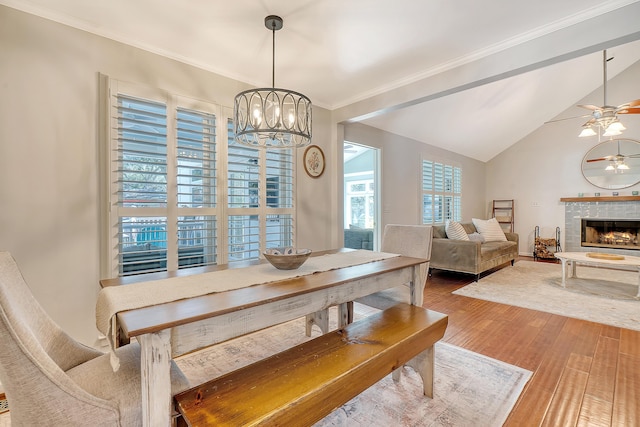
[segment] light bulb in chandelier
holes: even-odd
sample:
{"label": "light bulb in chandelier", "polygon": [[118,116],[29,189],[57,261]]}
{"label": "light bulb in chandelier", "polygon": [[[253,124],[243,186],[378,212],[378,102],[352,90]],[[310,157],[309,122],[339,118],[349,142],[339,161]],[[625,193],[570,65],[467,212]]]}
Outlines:
{"label": "light bulb in chandelier", "polygon": [[254,104],[253,111],[253,122],[252,124],[255,129],[259,128],[262,122],[262,115],[260,107],[258,104]]}

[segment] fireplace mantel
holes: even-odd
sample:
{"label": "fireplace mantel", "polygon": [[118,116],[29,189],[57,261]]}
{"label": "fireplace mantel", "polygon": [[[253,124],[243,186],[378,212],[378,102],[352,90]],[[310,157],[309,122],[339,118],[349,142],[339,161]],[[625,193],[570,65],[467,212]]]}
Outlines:
{"label": "fireplace mantel", "polygon": [[619,202],[640,201],[640,196],[598,196],[596,197],[567,197],[559,199],[562,202]]}

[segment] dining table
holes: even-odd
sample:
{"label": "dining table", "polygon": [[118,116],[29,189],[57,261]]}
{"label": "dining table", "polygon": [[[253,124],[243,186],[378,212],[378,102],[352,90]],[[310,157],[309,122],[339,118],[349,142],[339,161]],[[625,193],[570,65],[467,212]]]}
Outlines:
{"label": "dining table", "polygon": [[[99,330],[106,335],[113,349],[134,339],[138,341],[141,351],[142,418],[144,426],[171,426],[172,401],[170,377],[171,358],[240,336],[337,306],[339,328],[349,322],[347,305],[356,299],[376,292],[401,285],[409,286],[412,305],[423,305],[423,278],[420,277],[420,265],[429,262],[425,259],[363,250],[343,249],[315,252],[300,269],[292,271],[280,271],[263,260],[255,260],[100,280],[101,287],[96,307],[96,321]],[[162,289],[167,290],[168,298],[161,297]],[[112,366],[117,370],[118,362],[112,358]],[[207,286],[210,282],[216,284],[218,290]]]}

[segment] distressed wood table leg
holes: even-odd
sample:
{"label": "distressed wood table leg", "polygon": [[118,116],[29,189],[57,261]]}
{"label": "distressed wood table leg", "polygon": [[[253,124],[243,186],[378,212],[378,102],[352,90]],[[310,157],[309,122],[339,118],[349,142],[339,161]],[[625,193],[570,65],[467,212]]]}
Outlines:
{"label": "distressed wood table leg", "polygon": [[640,298],[640,266],[638,269],[639,276],[638,283],[638,288],[637,297]]}
{"label": "distressed wood table leg", "polygon": [[329,329],[329,317],[328,308],[320,311],[315,312],[306,316],[306,323],[305,328],[306,336],[310,337],[312,328],[314,324],[318,326],[323,334],[327,333]]}
{"label": "distressed wood table leg", "polygon": [[171,403],[172,405],[170,370],[171,357],[170,336],[170,330],[164,330],[157,333],[144,334],[138,337],[141,349],[141,375],[142,409],[143,426],[147,427],[166,426],[171,426]]}
{"label": "distressed wood table leg", "polygon": [[571,276],[572,278],[576,278],[577,277],[576,272],[576,264],[578,264],[574,261],[571,261]]}
{"label": "distressed wood table leg", "polygon": [[562,286],[563,288],[566,287],[566,280],[567,270],[566,266],[567,260],[565,259],[561,259],[562,269]]}
{"label": "distressed wood table leg", "polygon": [[412,270],[412,279],[409,284],[410,292],[410,302],[412,305],[423,306],[423,291],[422,286],[418,286],[417,284],[420,283],[420,266],[414,266]]}
{"label": "distressed wood table leg", "polygon": [[349,324],[353,322],[353,317],[352,319],[353,311],[353,302],[348,302],[338,305],[338,328],[342,328]]}

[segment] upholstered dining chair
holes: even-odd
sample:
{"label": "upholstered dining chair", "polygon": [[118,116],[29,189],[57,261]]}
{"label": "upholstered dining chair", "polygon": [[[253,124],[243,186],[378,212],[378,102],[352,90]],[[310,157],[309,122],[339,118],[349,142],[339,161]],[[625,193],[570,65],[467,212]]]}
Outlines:
{"label": "upholstered dining chair", "polygon": [[[393,253],[416,258],[430,259],[433,234],[432,226],[387,224],[384,229],[380,252]],[[356,302],[383,310],[399,302],[411,303],[409,283],[356,299]],[[416,296],[420,306],[422,304],[423,294],[426,283],[429,266],[428,262],[421,265],[419,271],[419,281],[416,287]],[[349,318],[353,318],[353,313],[349,313]],[[350,311],[354,305],[350,303]]]}
{"label": "upholstered dining chair", "polygon": [[[119,371],[113,372],[108,355],[78,343],[63,331],[46,313],[33,296],[10,253],[0,251],[0,379],[8,401],[12,426],[136,426],[142,424],[140,367],[140,349],[138,344],[130,344],[117,349],[120,365]],[[171,372],[172,390],[174,394],[189,388],[188,380],[172,361]]]}

